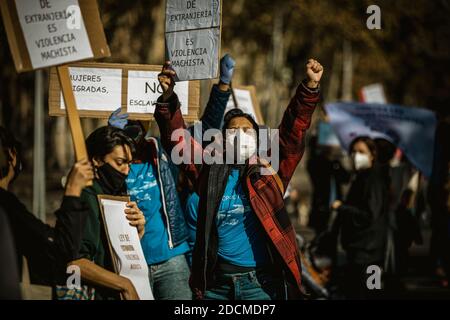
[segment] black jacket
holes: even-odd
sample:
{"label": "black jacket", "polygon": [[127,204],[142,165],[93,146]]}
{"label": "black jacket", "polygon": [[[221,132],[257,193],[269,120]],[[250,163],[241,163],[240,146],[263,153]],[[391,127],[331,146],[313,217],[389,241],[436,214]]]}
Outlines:
{"label": "black jacket", "polygon": [[16,252],[14,244],[13,237],[8,219],[1,207],[0,208],[0,256],[2,257],[2,261],[0,264],[0,300],[10,299],[15,300],[21,299],[21,295],[19,285],[19,275],[16,256]]}
{"label": "black jacket", "polygon": [[[26,209],[25,205],[12,193],[0,188],[0,206],[6,214],[10,224],[17,252],[19,258],[23,255],[27,258],[29,266],[31,279],[33,283],[51,285],[58,283],[65,283],[65,273],[67,263],[77,258],[83,233],[85,221],[88,215],[88,206],[78,198],[64,196],[60,209],[56,213],[57,221],[54,229],[42,222]],[[21,258],[17,263],[21,266]]]}
{"label": "black jacket", "polygon": [[343,248],[346,250],[349,262],[359,264],[369,264],[383,261],[385,253],[385,248],[389,224],[388,220],[389,184],[388,172],[387,168],[376,166],[371,169],[365,170],[358,172],[351,186],[345,202],[338,210],[338,217],[341,230],[341,240]]}

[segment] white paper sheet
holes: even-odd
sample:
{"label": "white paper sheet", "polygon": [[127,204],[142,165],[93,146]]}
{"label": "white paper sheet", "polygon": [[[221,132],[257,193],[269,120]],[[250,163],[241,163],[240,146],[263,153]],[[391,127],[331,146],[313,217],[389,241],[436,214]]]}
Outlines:
{"label": "white paper sheet", "polygon": [[218,77],[219,65],[220,28],[211,28],[209,29],[203,29],[166,33],[166,38],[167,56],[177,74],[179,81],[216,78]]}
{"label": "white paper sheet", "polygon": [[167,0],[166,7],[166,32],[180,31],[205,28],[220,27],[220,0]]}
{"label": "white paper sheet", "polygon": [[[161,72],[151,71],[128,70],[128,88],[127,113],[154,113],[155,107],[154,104],[162,93],[162,90],[158,80],[158,74]],[[188,115],[189,81],[183,81],[181,82],[177,82],[174,88],[174,92],[178,95],[179,100],[181,104],[181,110],[183,115]]]}
{"label": "white paper sheet", "polygon": [[131,280],[141,300],[154,300],[149,280],[149,272],[138,234],[137,229],[129,224],[124,211],[126,208],[126,202],[113,200],[101,199],[108,236],[118,261],[118,266],[119,274]]}
{"label": "white paper sheet", "polygon": [[[69,71],[73,90],[78,110],[103,111],[113,111],[121,107],[122,81],[122,69],[100,68],[69,67]],[[62,92],[60,97],[61,103],[61,109],[65,108]]]}

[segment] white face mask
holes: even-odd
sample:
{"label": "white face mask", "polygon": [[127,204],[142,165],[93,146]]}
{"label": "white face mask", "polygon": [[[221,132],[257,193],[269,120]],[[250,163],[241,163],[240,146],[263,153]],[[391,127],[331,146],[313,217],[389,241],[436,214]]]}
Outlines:
{"label": "white face mask", "polygon": [[353,158],[354,166],[357,171],[367,169],[371,167],[371,162],[369,157],[367,154],[359,153],[361,152],[357,152],[353,154]]}
{"label": "white face mask", "polygon": [[[257,152],[256,132],[253,130],[249,130],[246,133],[243,129],[239,129],[232,133],[227,133],[226,139],[228,146],[234,146],[235,142],[240,144],[233,149],[237,151],[237,163],[243,163]],[[237,140],[235,141],[236,136]]]}

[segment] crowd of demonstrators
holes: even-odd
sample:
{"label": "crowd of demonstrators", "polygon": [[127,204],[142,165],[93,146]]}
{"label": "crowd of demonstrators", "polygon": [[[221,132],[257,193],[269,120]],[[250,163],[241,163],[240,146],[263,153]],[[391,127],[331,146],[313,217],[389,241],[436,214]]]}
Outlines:
{"label": "crowd of demonstrators", "polygon": [[[341,178],[341,187],[349,182],[349,191],[337,193],[338,197],[327,210],[326,203],[330,198],[330,185],[337,182],[329,177],[337,171],[321,172],[323,176],[321,182],[314,183],[318,178],[312,176],[313,186],[324,192],[325,197],[317,196],[317,189],[313,194],[313,212],[317,213],[319,201],[326,215],[321,216],[324,221],[311,225],[318,231],[315,238],[309,245],[310,259],[316,271],[322,271],[314,262],[321,259],[332,259],[333,263],[331,280],[328,287],[332,291],[331,298],[364,299],[388,297],[392,289],[401,294],[400,278],[407,273],[409,265],[409,250],[413,244],[422,245],[423,241],[419,221],[425,208],[426,200],[423,194],[423,185],[419,183],[421,175],[411,164],[406,157],[396,146],[384,139],[372,139],[363,135],[354,139],[348,151],[353,168],[352,172],[346,172],[340,163],[335,165]],[[370,290],[367,285],[368,266],[377,265],[382,273],[383,290]],[[310,175],[319,174],[320,166],[312,170],[316,165],[317,155],[312,155],[308,167]],[[319,152],[321,157],[330,156],[332,150],[327,147]],[[344,250],[344,256],[339,252],[338,247]],[[443,234],[448,237],[448,229]],[[340,161],[336,157],[331,161]],[[319,219],[311,217],[313,221]]]}
{"label": "crowd of demonstrators", "polygon": [[[179,166],[194,184],[199,199],[197,217],[191,219],[197,223],[191,227],[196,229],[190,284],[196,299],[278,299],[299,297],[303,289],[301,283],[301,260],[295,233],[284,205],[283,195],[295,169],[302,157],[304,148],[304,135],[310,124],[312,114],[319,99],[319,83],[324,69],[317,61],[310,59],[306,67],[306,80],[300,84],[285,113],[279,128],[280,136],[280,148],[279,171],[269,175],[261,175],[261,167],[266,166],[257,156],[258,146],[258,126],[253,118],[239,109],[233,109],[225,115],[223,129],[226,144],[223,157],[234,162],[226,163],[205,164],[200,168],[192,163]],[[159,126],[163,145],[167,150],[171,150],[179,143],[202,148],[190,139],[183,138],[179,141],[172,141],[171,136],[174,131],[185,127],[177,95],[173,91],[175,72],[166,64],[159,79],[164,92],[158,100],[155,112],[155,118]]]}
{"label": "crowd of demonstrators", "polygon": [[[109,126],[105,126],[97,129],[88,136],[86,143],[89,158],[94,168],[94,177],[92,186],[85,188],[80,197],[88,205],[88,215],[84,228],[80,249],[70,264],[79,267],[83,284],[82,288],[71,288],[64,286],[58,286],[56,292],[58,299],[118,299],[120,294],[124,299],[140,299],[132,283],[128,278],[118,275],[114,272],[111,254],[108,248],[108,243],[98,201],[97,195],[110,195],[115,196],[126,195],[126,180],[135,149],[134,142],[123,130]],[[136,226],[140,237],[144,235],[145,223],[145,217],[135,202],[129,202],[124,213],[132,226]]]}
{"label": "crowd of demonstrators", "polygon": [[[136,156],[130,166],[130,171],[126,180],[128,192],[132,200],[136,202],[143,212],[147,221],[144,235],[141,242],[146,261],[149,266],[150,283],[156,300],[187,300],[192,299],[192,293],[189,287],[190,265],[190,256],[193,244],[186,221],[184,210],[186,201],[183,197],[184,193],[189,193],[190,190],[177,190],[177,184],[179,180],[178,168],[173,164],[169,155],[162,146],[159,139],[155,137],[146,137],[143,126],[137,121],[126,121],[126,116],[118,115],[110,118],[110,125],[116,126],[121,125],[127,134],[134,138],[137,149]],[[224,112],[231,93],[230,84],[235,62],[228,54],[221,59],[220,82],[212,87],[209,101],[201,118],[202,133],[198,136],[202,137],[206,130],[220,128]],[[194,135],[194,127],[190,127],[190,132]]]}
{"label": "crowd of demonstrators", "polygon": [[[7,190],[22,170],[21,146],[11,133],[0,126],[0,252],[5,261],[0,268],[0,298],[20,299],[21,256],[26,256],[33,277],[38,283],[53,286],[53,298],[63,300],[105,299],[140,299],[131,280],[114,272],[112,257],[97,195],[130,196],[124,215],[137,230],[149,271],[148,281],[156,300],[263,300],[313,298],[371,299],[383,296],[367,287],[368,267],[375,265],[398,278],[407,272],[409,249],[413,243],[423,244],[418,220],[422,209],[417,206],[421,197],[420,174],[394,145],[386,140],[357,135],[348,149],[353,169],[344,168],[342,150],[338,147],[320,145],[312,138],[307,168],[313,188],[309,223],[317,237],[309,244],[296,231],[292,222],[306,221],[300,218],[301,191],[293,188],[288,199],[284,197],[292,176],[304,153],[306,132],[310,126],[313,113],[320,100],[320,83],[324,67],[312,58],[306,64],[304,81],[300,83],[285,112],[279,127],[279,163],[277,172],[260,154],[259,126],[252,116],[235,107],[224,115],[231,93],[231,82],[236,62],[227,54],[220,60],[220,81],[213,86],[199,126],[190,126],[186,135],[175,141],[172,135],[179,129],[186,129],[177,95],[174,91],[176,73],[167,61],[158,77],[163,92],[157,101],[154,116],[160,131],[160,137],[148,136],[144,122],[131,120],[119,109],[112,113],[107,125],[94,130],[86,140],[88,158],[75,163],[69,173],[55,227],[50,227],[35,217],[16,196]],[[432,255],[446,282],[450,273],[450,163],[445,141],[449,131],[445,124],[438,128],[434,169],[428,188],[428,200],[432,213]],[[197,164],[194,160],[196,151],[208,153],[208,141],[198,140],[210,128],[223,133],[213,141],[223,145],[222,162]],[[66,269],[70,264],[79,268],[83,286],[75,288],[68,286]],[[174,150],[190,150],[191,162],[176,165],[171,157]],[[346,254],[340,279],[336,283],[336,273],[341,267],[338,261],[338,242]],[[330,287],[338,283],[338,296]]]}
{"label": "crowd of demonstrators", "polygon": [[80,196],[83,190],[94,177],[92,166],[86,159],[75,163],[68,177],[62,202],[56,213],[57,220],[54,228],[44,223],[35,217],[15,195],[7,190],[20,173],[22,165],[21,150],[20,144],[11,133],[4,128],[0,126],[0,215],[2,232],[1,253],[5,260],[2,260],[0,275],[0,298],[20,299],[19,281],[21,272],[22,256],[26,256],[31,274],[41,283],[52,286],[58,284],[65,283],[66,265],[77,256],[82,240],[83,229],[88,217],[88,209],[87,205]]}

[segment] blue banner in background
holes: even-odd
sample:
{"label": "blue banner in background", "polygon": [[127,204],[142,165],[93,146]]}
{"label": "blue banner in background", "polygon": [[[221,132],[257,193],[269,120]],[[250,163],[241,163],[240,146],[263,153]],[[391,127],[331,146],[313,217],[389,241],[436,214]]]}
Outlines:
{"label": "blue banner in background", "polygon": [[336,146],[340,147],[340,142],[338,138],[334,132],[332,127],[329,122],[320,121],[318,125],[318,145],[325,146]]}
{"label": "blue banner in background", "polygon": [[355,138],[362,136],[367,136],[373,138],[383,138],[393,143],[403,151],[413,165],[417,167],[425,176],[430,177],[432,170],[434,149],[435,133],[437,122],[435,114],[431,111],[419,108],[407,107],[389,104],[344,103],[332,103],[325,106],[330,122],[343,148],[348,151],[351,143]]}

